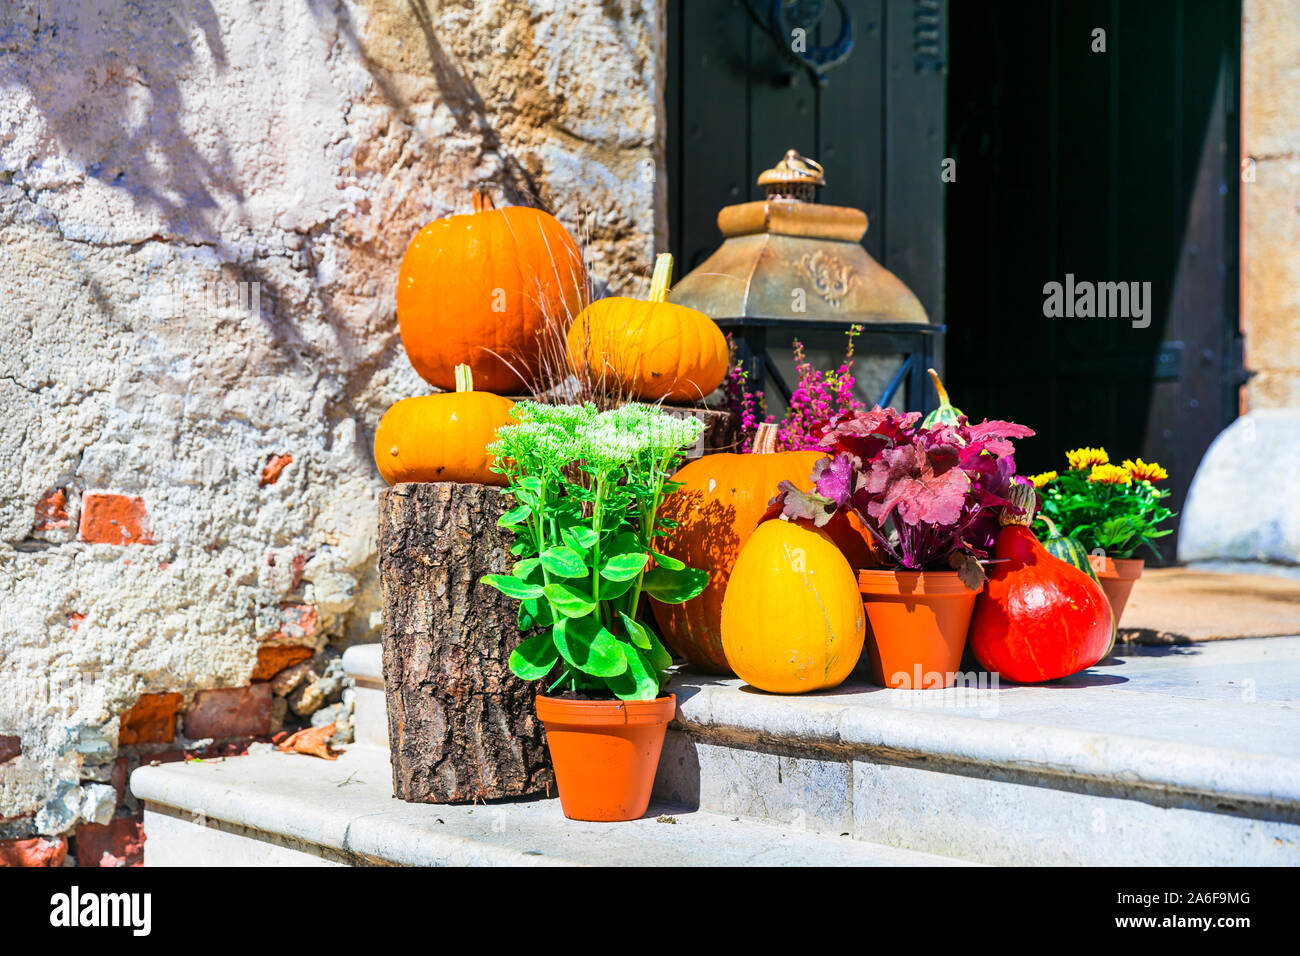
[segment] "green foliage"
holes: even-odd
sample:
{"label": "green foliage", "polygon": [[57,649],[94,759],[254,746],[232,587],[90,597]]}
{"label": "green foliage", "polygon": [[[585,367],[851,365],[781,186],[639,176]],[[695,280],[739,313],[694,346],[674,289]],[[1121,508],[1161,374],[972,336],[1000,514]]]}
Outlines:
{"label": "green foliage", "polygon": [[[1152,542],[1171,533],[1171,529],[1157,527],[1175,514],[1161,503],[1171,494],[1148,481],[1135,479],[1128,483],[1108,483],[1089,480],[1089,472],[1082,470],[1063,472],[1038,490],[1042,500],[1040,515],[1050,519],[1062,537],[1075,539],[1089,553],[1100,549],[1113,558],[1129,558],[1144,544],[1158,561],[1161,555]],[[1039,516],[1033,528],[1041,539],[1048,539],[1047,526]]]}
{"label": "green foliage", "polygon": [[668,479],[685,449],[696,442],[703,426],[697,419],[672,417],[656,406],[632,404],[601,413],[590,405],[546,405],[523,401],[514,405],[515,424],[502,427],[489,451],[496,457],[516,505],[497,522],[516,533],[513,573],[485,575],[483,582],[520,601],[519,628],[537,630],[510,655],[511,671],[524,680],[552,679],[547,688],[637,700],[655,699],[666,682],[671,657],[652,628],[635,618],[642,591],[669,603],[686,601],[703,591],[709,575],[656,552],[654,539],[669,529],[656,515],[665,497],[679,487]]}

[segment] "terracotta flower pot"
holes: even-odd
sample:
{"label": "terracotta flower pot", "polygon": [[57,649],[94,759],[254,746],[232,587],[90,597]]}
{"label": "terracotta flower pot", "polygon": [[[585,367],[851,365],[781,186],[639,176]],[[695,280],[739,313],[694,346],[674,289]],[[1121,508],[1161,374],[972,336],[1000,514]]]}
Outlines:
{"label": "terracotta flower pot", "polygon": [[570,819],[590,821],[622,821],[640,818],[647,809],[668,723],[675,714],[675,695],[670,694],[651,701],[599,701],[536,697],[537,712],[545,727],[563,813]]}
{"label": "terracotta flower pot", "polygon": [[1115,623],[1117,627],[1135,583],[1144,571],[1144,559],[1113,559],[1108,556],[1090,555],[1089,560],[1110,603],[1115,616]]}
{"label": "terracotta flower pot", "polygon": [[872,677],[880,686],[907,689],[951,687],[959,670],[977,593],[961,582],[956,571],[927,572],[864,570],[859,572],[859,588],[862,593],[868,626],[866,645]]}

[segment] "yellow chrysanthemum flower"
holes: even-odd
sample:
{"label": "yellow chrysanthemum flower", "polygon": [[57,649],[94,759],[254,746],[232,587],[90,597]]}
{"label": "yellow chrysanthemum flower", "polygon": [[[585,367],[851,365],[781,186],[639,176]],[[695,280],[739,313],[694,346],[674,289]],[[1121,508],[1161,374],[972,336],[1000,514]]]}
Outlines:
{"label": "yellow chrysanthemum flower", "polygon": [[1066,452],[1070,470],[1085,470],[1093,466],[1109,464],[1108,452],[1103,448],[1085,447]]}
{"label": "yellow chrysanthemum flower", "polygon": [[1040,489],[1058,477],[1058,472],[1054,471],[1050,471],[1031,476],[1030,479],[1036,489]]}
{"label": "yellow chrysanthemum flower", "polygon": [[1127,470],[1134,480],[1158,481],[1168,478],[1166,470],[1155,462],[1147,463],[1139,458],[1135,461],[1129,460],[1123,461],[1122,467]]}
{"label": "yellow chrysanthemum flower", "polygon": [[1094,483],[1115,484],[1131,484],[1132,477],[1126,468],[1105,463],[1093,465],[1087,480]]}

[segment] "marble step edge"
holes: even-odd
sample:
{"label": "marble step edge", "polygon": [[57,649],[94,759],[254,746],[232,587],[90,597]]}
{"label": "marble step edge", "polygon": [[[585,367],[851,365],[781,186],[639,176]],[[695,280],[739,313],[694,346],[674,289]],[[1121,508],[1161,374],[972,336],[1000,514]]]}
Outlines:
{"label": "marble step edge", "polygon": [[671,727],[699,741],[794,756],[834,760],[861,758],[898,763],[926,762],[929,766],[969,775],[997,775],[1033,783],[1044,778],[1116,788],[1130,796],[1189,797],[1225,812],[1278,814],[1300,820],[1300,759],[1105,732],[1093,732],[1049,725],[952,715],[927,710],[841,704],[832,700],[766,695],[723,684],[678,690],[678,710]]}
{"label": "marble step edge", "polygon": [[368,813],[350,816],[290,793],[274,793],[260,788],[252,798],[239,787],[195,777],[184,778],[168,765],[138,768],[131,776],[131,789],[151,812],[165,812],[197,822],[218,821],[311,847],[320,847],[360,864],[541,866],[578,865],[562,858],[538,856],[486,844],[450,834],[435,833]]}
{"label": "marble step edge", "polygon": [[[328,856],[359,864],[467,866],[578,866],[635,860],[650,838],[665,833],[688,848],[689,864],[735,864],[737,852],[767,855],[758,865],[817,862],[845,865],[980,866],[969,860],[818,834],[686,808],[667,808],[681,825],[658,829],[655,806],[648,817],[625,824],[584,824],[562,819],[556,799],[510,802],[472,807],[410,804],[392,800],[390,788],[374,781],[387,778],[387,755],[375,748],[354,748],[335,763],[277,754],[232,758],[218,765],[168,764],[137,769],[131,776],[132,791],[146,803],[146,810],[207,827],[217,820],[257,839],[259,833],[298,847],[323,848]],[[516,847],[456,832],[473,812],[497,816],[504,832],[520,819],[530,834]],[[367,776],[358,795],[337,796],[342,785],[331,777]],[[332,799],[320,799],[321,791],[332,792]]]}

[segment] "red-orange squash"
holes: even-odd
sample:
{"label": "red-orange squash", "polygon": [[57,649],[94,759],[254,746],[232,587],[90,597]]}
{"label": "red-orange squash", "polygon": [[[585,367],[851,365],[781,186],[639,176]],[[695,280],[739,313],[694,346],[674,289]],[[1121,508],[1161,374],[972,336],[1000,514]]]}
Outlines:
{"label": "red-orange squash", "polygon": [[494,439],[497,428],[511,422],[512,401],[498,395],[474,390],[469,366],[461,365],[456,368],[457,391],[402,399],[393,405],[381,419],[374,439],[374,456],[381,475],[390,485],[402,482],[455,482],[506,485],[504,477],[491,471],[492,457],[484,450]]}
{"label": "red-orange squash", "polygon": [[[672,478],[683,486],[665,499],[659,513],[677,524],[660,546],[665,554],[710,573],[710,581],[704,592],[684,604],[667,605],[652,601],[653,613],[668,644],[695,666],[712,673],[731,673],[722,645],[721,620],[723,602],[731,570],[742,548],[764,515],[781,482],[789,481],[805,492],[814,488],[810,477],[814,464],[825,455],[817,451],[774,452],[777,426],[764,423],[755,438],[753,454],[710,454],[685,465]],[[845,550],[864,563],[870,552],[855,528],[848,527],[848,534],[837,522],[835,529],[825,529],[835,538],[845,537]]]}
{"label": "red-orange squash", "polygon": [[672,256],[664,253],[657,258],[649,298],[643,301],[627,297],[609,297],[595,301],[576,318],[567,335],[569,363],[576,373],[593,381],[605,380],[605,389],[641,400],[698,401],[719,387],[726,373],[730,353],[724,335],[713,320],[697,310],[665,301],[672,274]]}
{"label": "red-orange squash", "polygon": [[1065,677],[1095,665],[1107,652],[1112,636],[1112,609],[1100,585],[1086,573],[1048,553],[1030,530],[1035,502],[1032,485],[1022,484],[1012,487],[1011,501],[1025,512],[1018,515],[1005,511],[984,591],[977,598],[969,632],[969,644],[979,663],[986,669],[1018,683],[1034,683]]}
{"label": "red-orange squash", "polygon": [[473,213],[439,219],[423,227],[407,246],[398,274],[397,311],[402,342],[415,371],[434,386],[448,390],[454,386],[454,366],[468,363],[479,389],[500,394],[521,392],[536,380],[547,335],[563,342],[563,329],[586,305],[588,280],[577,243],[557,219],[538,209],[514,206],[495,210],[484,190],[475,193]]}
{"label": "red-orange squash", "polygon": [[722,611],[721,628],[725,659],[737,675],[753,687],[774,693],[793,694],[833,688],[844,681],[859,659],[865,640],[865,613],[856,575],[840,550],[825,532],[798,522],[772,520],[760,525],[743,547],[728,580]]}

